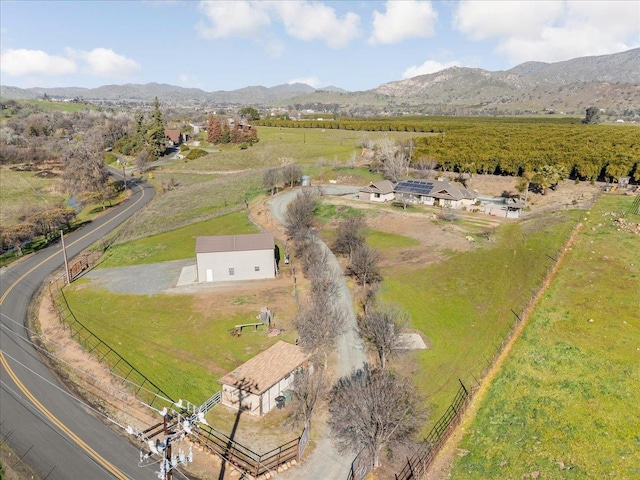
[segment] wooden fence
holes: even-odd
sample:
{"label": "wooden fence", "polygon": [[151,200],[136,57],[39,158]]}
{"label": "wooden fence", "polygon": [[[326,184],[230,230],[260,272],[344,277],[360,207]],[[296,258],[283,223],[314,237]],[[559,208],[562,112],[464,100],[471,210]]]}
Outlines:
{"label": "wooden fence", "polygon": [[263,454],[259,454],[236,442],[214,428],[207,425],[199,424],[193,435],[190,439],[222,457],[225,460],[239,469],[255,477],[275,470],[281,465],[294,460],[299,461],[309,439],[309,427],[304,428],[301,436]]}
{"label": "wooden fence", "polygon": [[425,474],[428,467],[435,457],[439,449],[446,439],[453,427],[458,422],[463,411],[469,399],[469,393],[460,380],[460,387],[452,403],[443,415],[432,429],[415,455],[407,459],[407,463],[400,473],[395,475],[395,480],[406,480],[419,479]]}
{"label": "wooden fence", "polygon": [[[175,401],[126,360],[116,351],[94,334],[75,317],[68,304],[62,289],[68,284],[64,274],[49,284],[49,292],[58,312],[60,321],[69,328],[71,336],[89,353],[96,357],[99,362],[106,364],[111,372],[122,382],[133,395],[144,403],[157,409],[174,408]],[[258,454],[208,425],[198,424],[190,440],[217,454],[234,466],[250,475],[257,476],[275,470],[281,465],[294,460],[299,461],[309,440],[309,428],[305,427],[300,437],[294,439],[264,454]],[[77,277],[80,273],[93,265],[99,256],[88,255],[81,258],[69,267],[71,281]],[[217,392],[198,409],[207,410],[220,401],[220,392]]]}

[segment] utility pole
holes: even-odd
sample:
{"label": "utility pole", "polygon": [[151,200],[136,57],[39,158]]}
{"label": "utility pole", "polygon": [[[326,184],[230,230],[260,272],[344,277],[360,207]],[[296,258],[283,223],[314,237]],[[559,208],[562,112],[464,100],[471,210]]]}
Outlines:
{"label": "utility pole", "polygon": [[126,178],[126,174],[125,165],[123,161],[123,176],[124,188],[125,192],[127,188]]}
{"label": "utility pole", "polygon": [[69,285],[70,283],[70,277],[67,258],[65,245],[64,240],[64,234],[63,230],[60,230],[61,240],[62,251],[64,260],[66,284]]}

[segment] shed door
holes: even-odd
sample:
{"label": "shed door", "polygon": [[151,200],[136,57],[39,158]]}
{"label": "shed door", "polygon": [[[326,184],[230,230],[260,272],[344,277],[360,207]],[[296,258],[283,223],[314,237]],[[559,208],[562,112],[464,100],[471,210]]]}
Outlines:
{"label": "shed door", "polygon": [[206,269],[206,281],[209,282],[213,282],[213,270],[211,269]]}

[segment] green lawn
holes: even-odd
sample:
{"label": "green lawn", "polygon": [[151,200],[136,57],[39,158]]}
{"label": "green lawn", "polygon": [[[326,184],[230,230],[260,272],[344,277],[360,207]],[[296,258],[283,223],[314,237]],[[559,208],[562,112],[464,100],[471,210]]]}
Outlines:
{"label": "green lawn", "polygon": [[555,479],[640,478],[640,237],[619,228],[610,212],[627,216],[627,221],[639,223],[640,216],[627,214],[633,198],[619,196],[602,196],[587,216],[583,211],[584,227],[569,251],[557,276],[537,307],[527,326],[482,401],[477,414],[459,446],[466,455],[456,457],[451,479],[530,478],[534,471],[541,477]]}
{"label": "green lawn", "polygon": [[241,211],[220,216],[210,220],[193,224],[174,230],[111,246],[107,251],[100,265],[102,267],[110,267],[140,264],[148,264],[195,257],[195,242],[197,236],[218,235],[231,235],[251,233],[258,233],[259,229],[249,220],[245,211]]}
{"label": "green lawn", "polygon": [[288,332],[278,337],[269,338],[263,332],[256,334],[247,331],[240,337],[232,337],[228,330],[255,317],[257,310],[256,305],[239,306],[235,316],[218,316],[215,310],[206,313],[200,312],[194,307],[194,297],[185,295],[122,295],[90,288],[85,280],[79,280],[64,291],[71,309],[79,320],[96,335],[109,345],[164,391],[174,398],[184,398],[195,404],[200,404],[220,389],[217,380],[238,366],[270,346],[278,340],[294,341],[294,332]]}
{"label": "green lawn", "polygon": [[459,385],[459,378],[469,387],[479,378],[503,340],[508,334],[516,318],[511,309],[520,312],[541,283],[552,263],[551,259],[562,245],[575,225],[580,211],[558,213],[519,223],[506,223],[495,232],[493,240],[482,242],[474,252],[453,253],[449,259],[424,267],[400,265],[384,269],[381,296],[384,301],[400,305],[411,314],[413,327],[423,332],[431,341],[431,348],[411,353],[409,363],[419,389],[427,398],[431,413],[430,419],[423,429],[425,434],[444,412],[452,400]]}

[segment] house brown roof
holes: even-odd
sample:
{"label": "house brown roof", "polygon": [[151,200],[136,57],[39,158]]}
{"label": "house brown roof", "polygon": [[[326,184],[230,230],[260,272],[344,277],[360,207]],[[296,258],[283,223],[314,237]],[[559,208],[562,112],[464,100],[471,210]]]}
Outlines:
{"label": "house brown roof", "polygon": [[262,233],[258,234],[234,235],[210,236],[196,237],[196,253],[209,253],[260,250],[275,249],[274,237],[269,233]]}
{"label": "house brown roof", "polygon": [[367,187],[363,187],[359,192],[370,193],[388,194],[394,192],[394,187],[392,183],[388,180],[384,180],[379,182],[371,182]]}
{"label": "house brown roof", "polygon": [[310,357],[298,346],[283,341],[279,341],[268,349],[241,365],[233,371],[220,379],[221,383],[240,388],[244,391],[259,395],[266,391],[305,362]]}
{"label": "house brown roof", "polygon": [[180,141],[181,131],[176,129],[165,129],[165,137],[168,137],[171,141],[175,143],[179,143]]}

